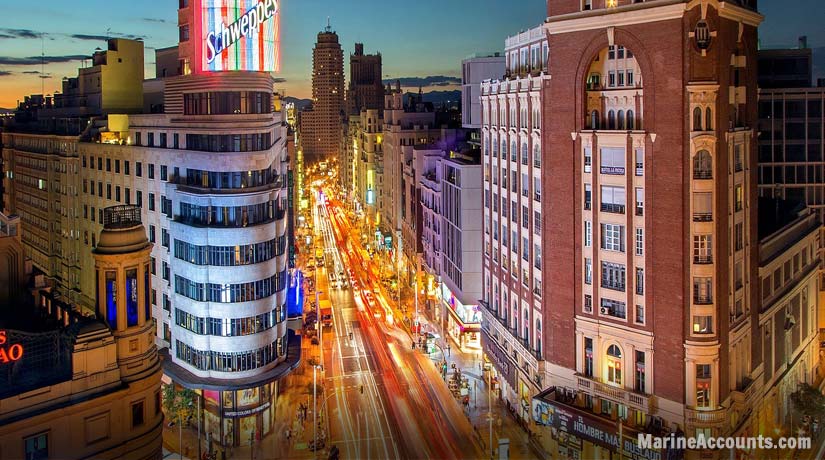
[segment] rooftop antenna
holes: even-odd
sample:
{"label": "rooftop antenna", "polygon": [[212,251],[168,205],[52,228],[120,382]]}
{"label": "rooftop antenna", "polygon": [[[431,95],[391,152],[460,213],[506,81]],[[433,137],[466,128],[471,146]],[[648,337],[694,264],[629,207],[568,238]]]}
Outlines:
{"label": "rooftop antenna", "polygon": [[330,18],[328,15],[327,20],[327,25],[325,29],[326,32],[331,32]]}
{"label": "rooftop antenna", "polygon": [[111,28],[107,28],[106,33],[106,38],[107,44],[110,38],[110,34]]}
{"label": "rooftop antenna", "polygon": [[41,71],[39,76],[41,80],[41,94],[45,94],[44,85],[45,87],[45,80],[44,76],[45,68],[45,56],[44,33],[40,32],[41,38]]}

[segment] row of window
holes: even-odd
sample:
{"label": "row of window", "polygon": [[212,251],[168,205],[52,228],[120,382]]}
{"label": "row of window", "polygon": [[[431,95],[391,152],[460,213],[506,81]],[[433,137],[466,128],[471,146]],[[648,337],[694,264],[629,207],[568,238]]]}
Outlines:
{"label": "row of window", "polygon": [[277,182],[280,177],[272,167],[254,171],[242,171],[230,172],[210,171],[194,169],[187,169],[185,183],[186,185],[212,189],[239,189],[269,185]]}
{"label": "row of window", "polygon": [[[624,214],[626,206],[626,196],[624,187],[601,185],[601,203],[600,210],[604,212],[620,214]],[[635,216],[643,216],[644,212],[644,189],[640,188],[635,188]],[[584,184],[584,210],[590,210],[592,205],[592,190],[590,184]]]}
{"label": "row of window", "polygon": [[272,97],[270,93],[263,92],[242,91],[238,92],[216,92],[184,93],[184,114],[189,115],[247,114],[272,113]]}
{"label": "row of window", "polygon": [[251,335],[265,331],[286,320],[286,309],[285,305],[272,311],[254,316],[241,318],[226,318],[198,317],[179,309],[175,308],[175,320],[177,325],[198,335],[205,335],[230,337]]}
{"label": "row of window", "polygon": [[174,254],[176,258],[197,265],[226,266],[237,266],[261,263],[284,254],[286,246],[286,236],[280,236],[267,241],[252,244],[229,246],[201,246],[174,239]]}
{"label": "row of window", "polygon": [[203,283],[192,281],[179,275],[175,275],[175,292],[193,300],[203,302],[234,303],[260,300],[271,296],[285,289],[287,285],[287,272],[284,270],[266,279],[250,282],[235,284]]}
{"label": "row of window", "polygon": [[[113,172],[117,174],[121,173],[121,159],[105,158],[105,168],[106,172]],[[88,162],[85,154],[82,158],[82,168],[95,169],[95,156],[88,156]],[[135,177],[143,177],[143,162],[135,162]],[[147,163],[147,174],[149,179],[155,179],[155,164]],[[129,160],[123,160],[123,174],[127,176],[131,175],[131,164]],[[168,169],[166,165],[160,165],[160,179],[165,181],[168,180]],[[104,157],[97,157],[97,171],[104,171]],[[114,166],[114,171],[112,171],[112,166]]]}
{"label": "row of window", "polygon": [[199,134],[186,134],[187,150],[194,150],[212,152],[237,152],[260,151],[270,148],[272,144],[270,131],[265,133],[221,135]]}
{"label": "row of window", "polygon": [[235,206],[204,206],[181,202],[179,220],[187,224],[217,227],[244,227],[266,223],[283,216],[285,209],[285,204],[278,205],[277,199],[251,205]]}
{"label": "row of window", "polygon": [[261,348],[250,351],[225,353],[227,352],[204,351],[198,350],[176,339],[176,354],[177,358],[200,370],[212,370],[224,372],[234,372],[258,369],[278,360],[278,357],[286,355],[286,341],[279,337],[276,341]]}

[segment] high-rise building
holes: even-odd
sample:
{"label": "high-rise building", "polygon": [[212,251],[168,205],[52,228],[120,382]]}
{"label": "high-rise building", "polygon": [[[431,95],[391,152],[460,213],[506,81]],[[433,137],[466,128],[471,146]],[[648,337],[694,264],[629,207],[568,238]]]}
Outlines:
{"label": "high-rise building", "polygon": [[[519,415],[542,427],[542,447],[554,456],[574,449],[583,458],[603,458],[636,446],[637,432],[729,435],[755,432],[769,407],[783,408],[770,421],[777,428],[787,422],[785,407],[776,404],[784,376],[810,381],[817,357],[810,352],[813,322],[797,317],[783,325],[765,324],[759,295],[760,251],[756,201],[757,27],[762,20],[753,1],[719,3],[679,1],[664,2],[548,0],[548,19],[531,39],[532,30],[507,39],[508,79],[484,85],[482,98],[486,236],[483,347],[496,370],[503,394]],[[791,346],[769,352],[763,337],[769,333],[794,338]],[[615,432],[619,422],[625,438],[612,443],[586,433]],[[559,410],[577,417],[577,428],[558,425]],[[814,296],[808,294],[799,312],[816,312]],[[523,169],[539,160],[541,175]],[[816,264],[809,250],[807,271]],[[691,452],[687,455],[720,455],[716,452]],[[808,356],[793,363],[787,356]],[[767,353],[773,368],[767,371]],[[544,396],[533,399],[538,388]]]}
{"label": "high-rise building", "polygon": [[[299,338],[287,331],[288,239],[288,167],[286,127],[281,113],[275,110],[270,70],[276,55],[251,53],[250,61],[236,62],[234,51],[269,50],[278,37],[264,33],[233,43],[220,44],[210,56],[214,28],[240,20],[246,11],[214,0],[182,3],[178,12],[181,34],[179,52],[182,74],[163,78],[163,113],[117,116],[79,123],[87,128],[75,135],[29,134],[23,124],[4,132],[4,156],[11,168],[6,177],[6,208],[22,217],[22,241],[35,266],[46,274],[47,282],[56,292],[92,312],[97,284],[94,271],[80,269],[95,266],[90,251],[103,243],[96,238],[105,221],[104,207],[131,203],[138,207],[152,248],[150,263],[151,290],[149,297],[166,374],[178,384],[195,390],[202,401],[205,431],[223,445],[238,445],[254,434],[266,435],[274,426],[278,379],[290,371],[300,359]],[[269,21],[277,21],[278,10],[267,10],[259,18],[259,30],[274,32]]]}
{"label": "high-rise building", "polygon": [[792,49],[760,49],[757,56],[758,62],[758,85],[760,89],[773,88],[812,87],[813,54],[811,49],[807,47],[807,41],[806,37],[800,37],[800,48]]}
{"label": "high-rise building", "polygon": [[382,111],[384,103],[384,87],[382,81],[382,57],[380,53],[364,55],[363,43],[355,43],[355,52],[350,55],[350,78],[345,101],[347,115],[356,115],[364,109]]}
{"label": "high-rise building", "polygon": [[336,33],[328,25],[323,32],[319,32],[313,53],[312,94],[313,103],[312,108],[304,111],[301,115],[299,127],[304,157],[307,164],[312,164],[327,158],[339,155],[341,132],[341,119],[344,108],[344,85],[343,52]]}

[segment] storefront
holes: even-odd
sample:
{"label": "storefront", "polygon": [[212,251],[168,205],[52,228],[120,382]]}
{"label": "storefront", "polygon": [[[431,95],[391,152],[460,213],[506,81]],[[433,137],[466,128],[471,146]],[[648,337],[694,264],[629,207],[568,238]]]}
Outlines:
{"label": "storefront", "polygon": [[582,459],[641,460],[662,460],[666,458],[683,458],[683,452],[672,452],[669,457],[667,452],[653,449],[641,448],[638,443],[638,431],[620,424],[612,420],[601,418],[575,405],[576,397],[574,393],[567,393],[563,390],[552,387],[532,398],[532,417],[542,449],[553,458]]}
{"label": "storefront", "polygon": [[500,400],[508,402],[512,405],[516,398],[516,365],[508,355],[499,345],[496,341],[491,339],[485,330],[482,330],[481,337],[481,342],[485,366],[489,365],[491,376],[494,384],[493,389],[494,393]]}
{"label": "storefront", "polygon": [[203,390],[204,408],[204,430],[215,442],[224,446],[236,446],[247,444],[253,439],[257,441],[271,432],[275,416],[274,401],[277,390],[277,381],[259,387],[230,391]]}
{"label": "storefront", "polygon": [[447,314],[445,329],[447,333],[462,349],[477,350],[481,348],[481,310],[479,304],[469,305],[464,305],[452,293],[445,283],[441,283],[442,301],[446,308]]}

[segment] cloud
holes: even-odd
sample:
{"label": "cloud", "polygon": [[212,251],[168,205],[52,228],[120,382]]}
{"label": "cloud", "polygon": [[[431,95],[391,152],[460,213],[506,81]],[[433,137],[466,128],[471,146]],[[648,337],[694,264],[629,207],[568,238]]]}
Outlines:
{"label": "cloud", "polygon": [[81,60],[90,58],[90,55],[65,55],[61,56],[44,56],[18,57],[0,56],[0,65],[14,65],[18,66],[35,65],[39,65],[43,63],[49,64],[54,63],[63,63]]}
{"label": "cloud", "polygon": [[171,21],[164,19],[155,18],[151,18],[145,17],[146,18],[141,18],[142,21],[152,23],[157,23],[166,24],[171,23]]}
{"label": "cloud", "polygon": [[274,83],[283,83],[287,81],[286,78],[280,77],[274,77],[273,79]]}
{"label": "cloud", "polygon": [[108,35],[76,34],[70,34],[69,37],[74,39],[81,40],[99,41],[103,41],[107,40],[111,38],[126,38],[135,40],[148,38],[143,35],[136,35],[115,33],[111,33]]}
{"label": "cloud", "polygon": [[415,87],[420,86],[424,87],[433,86],[442,86],[461,85],[461,79],[457,77],[453,77],[440,75],[438,76],[414,77],[405,77],[391,78],[383,80],[384,84],[394,84],[398,79],[403,87]]}
{"label": "cloud", "polygon": [[0,70],[0,77],[5,76],[9,76],[13,74],[13,72],[4,70]]}
{"label": "cloud", "polygon": [[18,38],[31,39],[40,38],[41,33],[28,29],[22,29],[0,28],[0,38]]}

